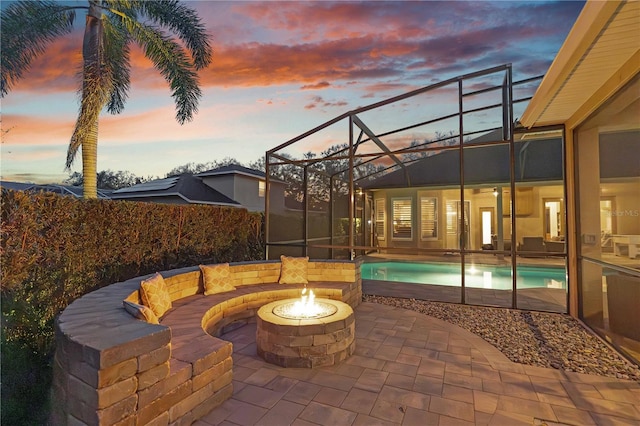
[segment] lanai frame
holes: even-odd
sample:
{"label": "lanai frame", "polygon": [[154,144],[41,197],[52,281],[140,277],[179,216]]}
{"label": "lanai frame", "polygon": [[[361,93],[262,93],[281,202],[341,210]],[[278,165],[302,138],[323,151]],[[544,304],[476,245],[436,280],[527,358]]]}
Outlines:
{"label": "lanai frame", "polygon": [[[300,247],[303,255],[307,255],[309,248],[324,248],[329,250],[333,258],[333,250],[348,250],[349,258],[354,258],[357,251],[364,252],[378,249],[373,245],[357,245],[355,239],[356,186],[359,181],[372,177],[368,175],[355,178],[354,169],[385,157],[393,160],[393,164],[373,174],[378,175],[398,167],[404,170],[407,163],[400,160],[399,156],[410,154],[421,154],[429,151],[451,149],[459,151],[460,193],[460,202],[463,206],[465,200],[464,157],[465,139],[494,131],[501,131],[501,140],[485,143],[485,145],[509,143],[509,155],[511,207],[515,211],[515,177],[514,134],[525,129],[517,129],[514,117],[514,104],[530,101],[532,95],[514,99],[514,87],[523,86],[539,81],[544,76],[537,76],[513,82],[511,63],[498,66],[452,78],[344,113],[266,152],[265,159],[266,182],[265,205],[265,256],[268,260],[270,247],[283,246]],[[333,194],[333,183],[342,174],[347,174],[346,180],[348,207],[347,244],[333,245],[333,217],[329,218],[332,227],[330,244],[311,244],[309,237],[309,168],[319,162],[346,159],[348,166],[330,176],[329,197]],[[302,190],[302,237],[300,241],[284,243],[273,241],[270,234],[270,192],[271,169],[286,164],[303,167]],[[449,86],[456,86],[459,111],[377,134],[360,118],[360,114],[409,99]],[[281,154],[283,150],[343,120],[348,121],[348,147],[321,158],[291,159]],[[457,134],[452,136],[457,139],[457,145],[448,147],[435,144],[443,139],[394,150],[385,145],[381,138],[401,132],[457,118],[458,125]],[[500,126],[470,131],[465,131],[464,116],[500,108],[501,119]],[[500,102],[464,110],[464,98],[495,91],[500,91]],[[465,92],[462,85],[469,80],[496,75],[502,78],[500,84]],[[380,151],[375,153],[356,153],[358,146],[372,141]],[[504,251],[504,247],[499,247],[498,255],[513,254],[516,246],[516,232],[511,233],[511,251]],[[465,254],[475,252],[462,247],[458,250],[462,266],[465,261]],[[514,290],[516,273],[516,256],[511,256],[511,262]],[[415,248],[417,253],[439,252],[441,249]],[[514,213],[510,217],[512,230],[516,229],[516,217]],[[512,306],[517,307],[516,291],[512,291]],[[464,273],[462,279],[462,303],[465,303]],[[466,212],[462,208],[461,219],[464,224]],[[560,130],[543,128],[535,131]],[[333,208],[329,207],[329,216],[333,214]],[[354,127],[360,134],[355,137]],[[329,206],[333,205],[330,198]]]}

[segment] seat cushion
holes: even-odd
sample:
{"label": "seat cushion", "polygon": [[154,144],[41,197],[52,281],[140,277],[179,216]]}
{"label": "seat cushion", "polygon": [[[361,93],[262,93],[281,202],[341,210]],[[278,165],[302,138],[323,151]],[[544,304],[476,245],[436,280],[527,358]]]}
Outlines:
{"label": "seat cushion", "polygon": [[308,283],[308,257],[290,257],[281,255],[281,272],[279,280],[279,284],[304,284]]}
{"label": "seat cushion", "polygon": [[142,281],[140,287],[141,298],[144,305],[150,308],[156,316],[159,318],[172,307],[171,299],[167,288],[163,278],[158,272],[155,275],[148,279]]}
{"label": "seat cushion", "polygon": [[235,288],[231,282],[230,268],[228,263],[223,264],[209,265],[199,265],[203,275],[204,287],[204,295],[210,295],[235,290]]}

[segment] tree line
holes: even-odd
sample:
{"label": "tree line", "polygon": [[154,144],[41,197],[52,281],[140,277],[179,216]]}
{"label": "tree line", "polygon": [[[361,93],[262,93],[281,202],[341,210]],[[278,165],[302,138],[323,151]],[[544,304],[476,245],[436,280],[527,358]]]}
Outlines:
{"label": "tree line", "polygon": [[[97,188],[105,190],[115,190],[162,178],[158,176],[139,176],[129,171],[114,171],[109,169],[101,171],[96,174]],[[180,166],[175,167],[165,174],[164,178],[186,174],[195,174],[225,166],[235,164],[243,166],[245,165],[234,158],[226,157],[224,159],[201,163],[190,162]],[[66,178],[63,183],[74,186],[81,186],[85,183],[83,173],[75,171]],[[261,164],[257,161],[251,163],[246,166],[254,169],[264,171],[264,160]]]}
{"label": "tree line", "polygon": [[[348,193],[349,160],[344,158],[348,152],[348,144],[336,144],[323,151],[318,155],[312,152],[303,153],[302,162],[294,163],[292,157],[286,154],[279,155],[293,161],[289,163],[280,161],[270,168],[270,178],[288,183],[285,195],[299,202],[303,200],[305,176],[306,171],[307,193],[311,208],[320,209],[328,202],[330,189],[343,196]],[[196,174],[230,165],[238,165],[259,171],[266,172],[265,158],[261,157],[248,163],[243,163],[232,157],[226,157],[220,160],[199,163],[191,162],[175,167],[165,174],[164,178],[186,174]],[[104,190],[115,190],[162,178],[158,176],[140,176],[128,171],[103,170],[96,174],[97,188]],[[447,133],[436,133],[434,139],[414,140],[410,143],[409,148],[415,150],[399,155],[401,162],[408,164],[417,161],[439,151],[428,152],[419,150],[426,148],[443,148],[457,144],[457,139],[453,132]],[[386,164],[384,160],[365,158],[355,157],[353,170],[356,183],[374,179],[393,169],[393,165]],[[79,172],[73,172],[63,183],[80,187],[84,182],[84,175]]]}

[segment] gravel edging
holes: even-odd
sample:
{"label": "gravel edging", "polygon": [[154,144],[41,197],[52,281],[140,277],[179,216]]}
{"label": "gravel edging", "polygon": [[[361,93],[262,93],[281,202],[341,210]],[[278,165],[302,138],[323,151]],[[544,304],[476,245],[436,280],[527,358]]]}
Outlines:
{"label": "gravel edging", "polygon": [[560,314],[444,303],[382,296],[363,295],[363,301],[394,306],[422,313],[456,325],[481,337],[494,346],[513,362],[567,371],[640,381],[640,368],[628,361],[582,325],[579,321],[567,315]]}

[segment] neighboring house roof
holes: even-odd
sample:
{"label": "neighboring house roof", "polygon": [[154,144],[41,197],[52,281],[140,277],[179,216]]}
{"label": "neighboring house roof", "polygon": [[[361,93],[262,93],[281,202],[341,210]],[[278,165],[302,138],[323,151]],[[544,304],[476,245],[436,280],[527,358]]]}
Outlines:
{"label": "neighboring house roof", "polygon": [[[460,181],[460,159],[458,149],[440,152],[406,165],[405,169],[399,169],[372,180],[362,182],[360,186],[367,189],[458,185]],[[517,180],[529,182],[561,180],[563,176],[563,160],[562,145],[558,139],[541,139],[530,142],[516,142],[515,147],[515,171]],[[464,176],[466,185],[510,182],[509,144],[473,147],[473,143],[481,140],[478,138],[465,144],[464,158],[465,164]],[[483,135],[482,140],[501,140],[500,130],[492,132],[493,136]]]}
{"label": "neighboring house roof", "polygon": [[18,191],[23,191],[31,189],[32,187],[36,185],[37,184],[29,183],[16,182],[6,181],[0,181],[0,187],[3,188]]}
{"label": "neighboring house roof", "polygon": [[520,120],[523,125],[529,128],[548,125],[567,124],[567,128],[573,128],[589,116],[608,98],[640,71],[640,1],[621,2],[613,1],[588,1],[582,11]]}
{"label": "neighboring house roof", "polygon": [[206,177],[220,175],[235,174],[239,174],[262,179],[263,181],[265,178],[265,173],[261,171],[249,168],[235,164],[224,166],[214,169],[202,172],[195,175],[195,176],[200,177]]}
{"label": "neighboring house roof", "polygon": [[[224,166],[214,169],[195,174],[195,176],[200,177],[207,177],[227,175],[233,174],[242,175],[254,178],[261,180],[265,180],[266,176],[264,172],[259,170],[248,168],[240,165],[234,164]],[[277,179],[271,178],[269,182],[283,183],[287,183]]]}
{"label": "neighboring house roof", "polygon": [[119,200],[149,198],[149,201],[169,197],[178,197],[189,203],[196,204],[210,204],[241,207],[239,203],[233,200],[203,183],[201,179],[190,174],[183,174],[183,175],[141,183],[130,187],[117,190],[112,193],[111,198],[115,200]]}
{"label": "neighboring house roof", "polygon": [[[77,198],[82,198],[83,194],[83,186],[76,186],[56,184],[43,184],[25,183],[2,181],[0,183],[0,187],[14,190],[40,192],[50,192],[62,195],[73,196]],[[108,190],[98,189],[97,194],[98,198],[103,199],[109,199],[111,191]]]}

